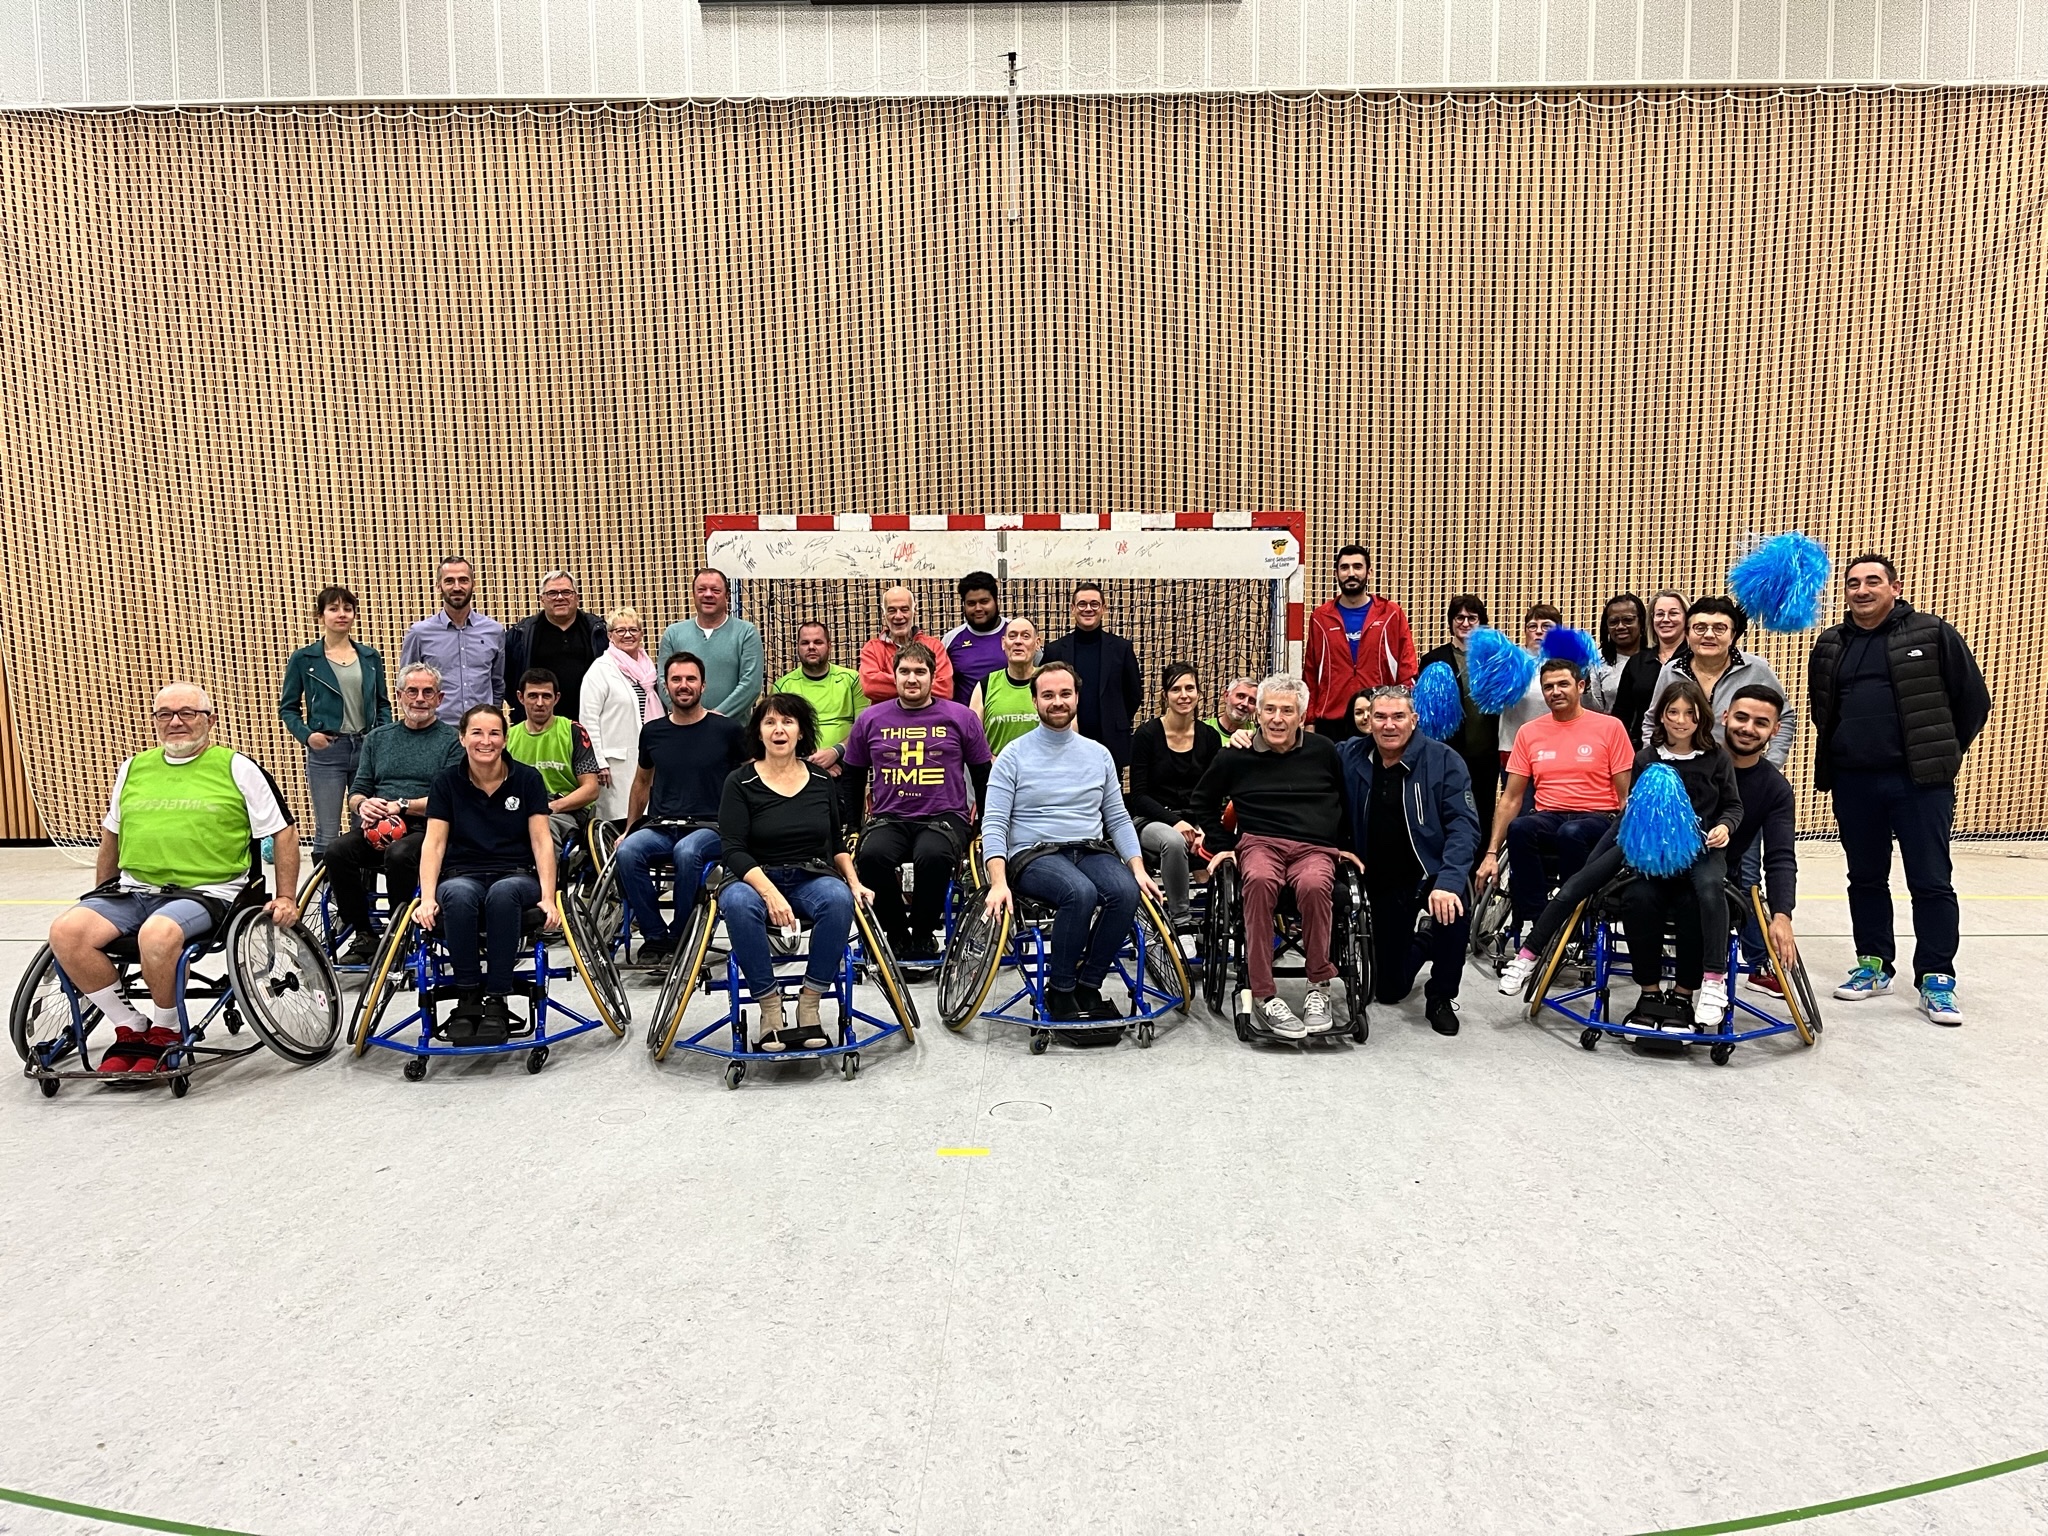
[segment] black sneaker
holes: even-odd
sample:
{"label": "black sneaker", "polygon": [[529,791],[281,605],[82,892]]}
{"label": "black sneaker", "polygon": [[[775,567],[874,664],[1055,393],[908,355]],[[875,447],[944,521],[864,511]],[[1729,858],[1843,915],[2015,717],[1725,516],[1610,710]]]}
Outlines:
{"label": "black sneaker", "polygon": [[373,962],[381,942],[382,935],[368,930],[358,930],[357,934],[338,958],[338,963],[348,966],[367,966]]}
{"label": "black sneaker", "polygon": [[1079,1011],[1076,1016],[1092,1020],[1121,1022],[1125,1016],[1118,1006],[1104,998],[1099,987],[1077,984],[1073,993]]}
{"label": "black sneaker", "polygon": [[481,1006],[481,1016],[477,1024],[473,1044],[480,1046],[502,1045],[510,1039],[513,1017],[506,997],[494,994],[484,997]]}
{"label": "black sneaker", "polygon": [[908,934],[901,946],[896,946],[894,939],[890,941],[900,965],[907,971],[929,972],[938,969],[941,963],[940,947],[936,935],[929,932]]}
{"label": "black sneaker", "polygon": [[461,992],[446,1021],[444,1034],[451,1045],[474,1045],[483,1014],[483,994],[479,990]]}
{"label": "black sneaker", "polygon": [[1432,1030],[1441,1035],[1454,1036],[1459,1033],[1460,1024],[1454,1002],[1447,997],[1434,997],[1427,999],[1425,1013]]}
{"label": "black sneaker", "polygon": [[673,938],[663,937],[645,941],[641,947],[638,958],[640,964],[648,967],[665,966],[673,955],[679,943]]}
{"label": "black sneaker", "polygon": [[1077,989],[1063,989],[1048,987],[1046,991],[1046,1016],[1049,1022],[1075,1022],[1084,1017],[1077,996]]}

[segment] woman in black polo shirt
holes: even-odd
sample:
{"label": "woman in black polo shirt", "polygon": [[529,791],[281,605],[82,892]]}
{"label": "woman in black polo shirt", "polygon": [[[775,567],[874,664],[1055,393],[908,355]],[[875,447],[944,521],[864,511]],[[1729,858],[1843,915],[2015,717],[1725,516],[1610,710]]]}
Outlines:
{"label": "woman in black polo shirt", "polygon": [[[500,1044],[510,1036],[509,1004],[525,909],[540,906],[549,931],[560,926],[555,897],[556,866],[549,826],[548,791],[539,773],[505,753],[506,723],[496,705],[476,705],[463,713],[459,732],[466,760],[443,771],[430,786],[419,876],[418,924],[428,931],[440,926],[459,998],[446,1029],[453,1044]],[[479,947],[488,953],[488,974]]]}
{"label": "woman in black polo shirt", "polygon": [[[736,962],[760,1013],[761,1050],[822,1049],[831,1043],[818,1017],[822,996],[835,989],[846,955],[856,900],[872,903],[873,892],[861,884],[844,839],[844,826],[832,779],[806,760],[816,748],[816,716],[807,699],[780,691],[763,698],[750,719],[746,740],[755,761],[736,770],[725,780],[719,822],[724,863],[737,880],[720,891],[719,904]],[[768,928],[792,929],[798,912],[812,922],[807,970],[797,999],[795,1028],[783,1029],[781,993],[775,979]]]}

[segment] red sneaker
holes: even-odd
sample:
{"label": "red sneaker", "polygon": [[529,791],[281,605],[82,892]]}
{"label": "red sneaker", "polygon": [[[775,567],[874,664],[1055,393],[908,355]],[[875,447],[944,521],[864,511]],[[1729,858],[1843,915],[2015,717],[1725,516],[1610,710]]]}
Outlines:
{"label": "red sneaker", "polygon": [[1752,971],[1748,978],[1748,986],[1752,989],[1780,998],[1784,996],[1783,985],[1775,973],[1768,971]]}
{"label": "red sneaker", "polygon": [[153,1026],[144,1034],[142,1047],[131,1070],[139,1072],[151,1072],[160,1069],[162,1058],[166,1052],[180,1044],[182,1036],[179,1030],[165,1026]]}
{"label": "red sneaker", "polygon": [[118,1026],[115,1041],[105,1052],[97,1069],[101,1074],[117,1074],[132,1070],[136,1065],[139,1053],[145,1045],[144,1033],[128,1026]]}

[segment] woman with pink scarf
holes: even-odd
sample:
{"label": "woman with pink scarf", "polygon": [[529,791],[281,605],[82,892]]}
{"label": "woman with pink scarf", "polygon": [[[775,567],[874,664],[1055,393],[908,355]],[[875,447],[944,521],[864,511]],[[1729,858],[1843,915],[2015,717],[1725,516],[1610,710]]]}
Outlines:
{"label": "woman with pink scarf", "polygon": [[580,722],[590,734],[602,765],[601,790],[593,813],[599,821],[623,822],[637,763],[641,724],[665,715],[668,703],[662,698],[652,655],[643,648],[644,621],[634,608],[621,607],[605,615],[611,643],[609,649],[593,663],[583,679]]}

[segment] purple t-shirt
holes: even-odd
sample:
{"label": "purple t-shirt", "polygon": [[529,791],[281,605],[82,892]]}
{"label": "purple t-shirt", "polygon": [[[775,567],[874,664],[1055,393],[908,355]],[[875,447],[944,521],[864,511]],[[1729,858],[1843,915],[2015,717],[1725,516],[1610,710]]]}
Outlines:
{"label": "purple t-shirt", "polygon": [[923,708],[909,711],[894,699],[870,707],[858,717],[844,747],[846,765],[870,770],[872,814],[899,817],[926,817],[949,813],[966,816],[971,801],[967,766],[988,764],[993,759],[980,721],[964,705],[936,698]]}

